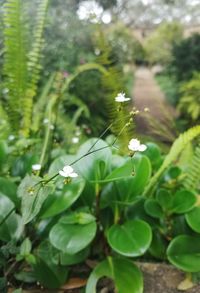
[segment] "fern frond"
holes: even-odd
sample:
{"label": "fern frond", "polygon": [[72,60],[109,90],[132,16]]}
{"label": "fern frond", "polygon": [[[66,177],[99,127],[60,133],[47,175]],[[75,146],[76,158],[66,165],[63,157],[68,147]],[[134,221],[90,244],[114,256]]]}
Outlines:
{"label": "fern frond", "polygon": [[11,127],[16,133],[20,127],[19,123],[21,118],[20,106],[24,97],[27,85],[27,70],[26,55],[27,57],[25,38],[25,26],[23,21],[22,8],[22,4],[21,0],[7,0],[4,6],[4,13],[3,17],[4,25],[4,66],[3,70],[6,78],[5,86],[9,91],[8,95],[7,110],[7,114],[9,118]]}
{"label": "fern frond", "polygon": [[41,0],[41,1],[38,7],[36,22],[36,27],[34,31],[33,36],[32,48],[29,53],[28,56],[28,70],[29,82],[27,90],[23,100],[23,113],[22,128],[22,132],[26,137],[29,133],[31,124],[33,107],[33,99],[36,94],[37,89],[37,85],[40,75],[41,66],[39,62],[41,57],[41,53],[43,45],[43,36],[42,38],[45,23],[47,7],[49,1],[47,0]]}
{"label": "fern frond", "polygon": [[[125,106],[121,111],[118,111],[118,106],[115,101],[117,94],[123,91],[124,84],[123,84],[121,75],[122,75],[119,69],[115,64],[114,60],[112,60],[112,53],[111,48],[106,39],[103,32],[100,30],[97,42],[97,46],[101,53],[97,58],[98,63],[103,66],[107,69],[107,74],[102,76],[102,83],[104,90],[104,96],[105,106],[108,118],[110,122],[117,119],[120,123],[114,124],[111,130],[117,136],[122,128],[127,123],[127,119],[124,117],[127,117],[128,110]],[[134,128],[126,128],[119,139],[122,148],[127,145],[132,135],[131,133]]]}
{"label": "fern frond", "polygon": [[183,184],[186,189],[193,190],[197,189],[199,187],[200,175],[200,140],[197,146],[196,146],[194,154],[191,162],[188,167],[186,177],[183,183]]}
{"label": "fern frond", "polygon": [[180,154],[184,149],[188,143],[192,141],[192,140],[200,135],[200,125],[193,127],[188,130],[180,135],[175,141],[172,146],[170,150],[163,163],[159,169],[151,179],[144,192],[144,195],[148,195],[147,196],[151,194],[152,189],[156,187],[157,182],[159,178],[170,164],[177,159]]}

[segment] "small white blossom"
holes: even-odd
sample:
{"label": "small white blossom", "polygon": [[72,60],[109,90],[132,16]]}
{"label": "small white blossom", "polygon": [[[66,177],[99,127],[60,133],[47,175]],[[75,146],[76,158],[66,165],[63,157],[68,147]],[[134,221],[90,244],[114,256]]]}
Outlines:
{"label": "small white blossom", "polygon": [[47,118],[46,117],[43,121],[44,124],[48,124],[49,123],[49,119]]}
{"label": "small white blossom", "polygon": [[126,98],[125,95],[125,93],[120,93],[115,97],[115,101],[118,102],[122,103],[130,100],[130,98]]}
{"label": "small white blossom", "polygon": [[52,129],[53,131],[55,127],[52,123],[50,126],[51,131]]}
{"label": "small white blossom", "polygon": [[59,171],[59,174],[64,177],[66,178],[69,177],[73,178],[78,177],[78,174],[74,172],[74,170],[71,166],[67,165],[68,166],[64,166],[62,170]]}
{"label": "small white blossom", "polygon": [[11,135],[8,136],[8,140],[11,141],[13,141],[15,138],[15,136],[11,134]]}
{"label": "small white blossom", "polygon": [[37,171],[41,170],[41,164],[34,164],[33,163],[32,168],[33,171]]}
{"label": "small white blossom", "polygon": [[77,144],[79,141],[79,137],[73,137],[72,139],[72,143]]}
{"label": "small white blossom", "polygon": [[131,139],[128,146],[129,150],[133,151],[137,151],[142,152],[146,150],[147,148],[147,146],[143,144],[140,144],[140,141],[137,139]]}

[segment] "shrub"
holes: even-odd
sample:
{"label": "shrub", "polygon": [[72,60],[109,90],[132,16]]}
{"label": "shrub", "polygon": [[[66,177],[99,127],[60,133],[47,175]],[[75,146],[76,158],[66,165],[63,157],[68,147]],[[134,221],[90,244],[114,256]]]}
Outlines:
{"label": "shrub", "polygon": [[179,81],[186,80],[190,79],[192,76],[194,71],[200,71],[200,61],[199,63],[200,57],[200,34],[195,34],[190,37],[181,41],[180,43],[175,45],[172,52],[173,56],[173,61],[172,59],[171,66],[176,76]]}
{"label": "shrub", "polygon": [[179,103],[178,107],[180,111],[188,116],[192,121],[197,121],[200,117],[200,106],[199,108],[200,102],[200,73],[195,73],[197,74],[194,74],[193,78],[187,82],[183,83],[180,89],[182,96]]}

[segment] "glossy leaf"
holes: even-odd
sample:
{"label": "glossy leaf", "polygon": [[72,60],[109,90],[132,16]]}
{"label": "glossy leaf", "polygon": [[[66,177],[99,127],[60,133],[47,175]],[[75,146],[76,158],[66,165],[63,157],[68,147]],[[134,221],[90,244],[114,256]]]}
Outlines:
{"label": "glossy leaf", "polygon": [[[81,174],[86,180],[91,181],[95,181],[104,179],[107,174],[108,170],[108,168],[110,165],[112,154],[110,149],[107,143],[102,140],[98,140],[98,141],[94,147],[92,147],[97,140],[96,137],[85,142],[80,148],[77,155],[77,159],[82,157],[75,165],[79,174]],[[88,152],[89,150],[90,154],[86,156],[85,156]]]}
{"label": "glossy leaf", "polygon": [[85,185],[85,182],[82,180],[75,180],[70,183],[66,185],[65,184],[62,190],[60,190],[56,191],[47,198],[41,210],[40,215],[41,218],[46,218],[54,216],[66,210],[78,199],[82,192]]}
{"label": "glossy leaf", "polygon": [[152,199],[148,199],[148,201],[147,199],[144,206],[145,208],[145,212],[146,210],[147,214],[155,218],[163,218],[164,215],[162,210],[161,207],[156,200]]}
{"label": "glossy leaf", "polygon": [[44,241],[38,248],[37,251],[37,255],[35,256],[35,260],[32,264],[32,266],[34,270],[35,276],[40,283],[44,286],[51,289],[60,288],[60,286],[64,284],[67,278],[68,273],[68,269],[59,265],[58,256],[58,252],[54,250],[51,246],[48,241]]}
{"label": "glossy leaf", "polygon": [[8,241],[12,239],[19,239],[22,233],[24,228],[21,217],[15,213],[14,209],[14,205],[12,201],[9,198],[2,194],[0,194],[0,223],[1,221],[0,230],[0,239],[3,241]]}
{"label": "glossy leaf", "polygon": [[161,190],[160,188],[156,194],[156,198],[158,202],[162,208],[164,211],[165,209],[165,211],[170,209],[172,205],[172,201],[173,199],[172,195],[167,189],[161,188]]}
{"label": "glossy leaf", "polygon": [[143,282],[142,275],[140,271],[131,261],[124,259],[120,259],[108,257],[107,259],[97,265],[91,274],[88,280],[86,288],[86,293],[97,293],[96,287],[98,280],[104,277],[107,277],[113,280],[118,293],[143,293]]}
{"label": "glossy leaf", "polygon": [[75,254],[71,255],[66,253],[62,253],[61,251],[60,255],[60,261],[61,265],[72,265],[77,264],[82,262],[88,257],[89,253],[89,248],[87,247],[83,250],[82,250],[79,252]]}
{"label": "glossy leaf", "polygon": [[173,197],[171,212],[179,214],[179,213],[183,213],[187,212],[193,208],[195,204],[197,199],[196,198],[195,194],[187,190],[178,190]]}
{"label": "glossy leaf", "polygon": [[195,232],[200,233],[200,207],[198,206],[191,210],[187,215],[186,213],[186,220],[188,224]]}
{"label": "glossy leaf", "polygon": [[53,186],[49,184],[45,185],[40,184],[41,178],[32,175],[32,176],[27,175],[22,181],[18,188],[18,195],[21,199],[21,206],[22,218],[25,224],[26,224],[35,218],[40,211],[41,208],[43,204],[47,197],[51,194],[53,190]]}
{"label": "glossy leaf", "polygon": [[107,236],[108,242],[109,244],[112,248],[114,250],[120,254],[131,257],[135,257],[144,254],[150,245],[152,237],[151,229],[149,225],[145,222],[140,220],[131,220],[133,221],[128,221],[126,222],[122,225],[117,224],[112,226],[111,227],[108,231]]}
{"label": "glossy leaf", "polygon": [[172,240],[167,250],[167,253],[168,259],[173,265],[182,270],[188,272],[199,272],[200,270],[200,237],[191,236],[185,235],[180,235]]}
{"label": "glossy leaf", "polygon": [[18,206],[19,204],[19,198],[17,196],[17,187],[15,183],[14,183],[10,180],[6,178],[0,177],[0,192],[7,196],[13,203]]}
{"label": "glossy leaf", "polygon": [[72,255],[77,253],[82,250],[91,243],[91,242],[94,238],[96,233],[96,224],[94,221],[87,224],[74,224],[62,223],[62,217],[59,222],[51,229],[49,237],[50,237],[50,241],[53,246],[65,253]]}

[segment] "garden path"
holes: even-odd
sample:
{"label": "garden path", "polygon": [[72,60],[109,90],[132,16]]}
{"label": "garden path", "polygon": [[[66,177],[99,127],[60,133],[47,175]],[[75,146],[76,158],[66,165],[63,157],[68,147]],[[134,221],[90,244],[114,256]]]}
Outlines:
{"label": "garden path", "polygon": [[[133,92],[133,100],[134,106],[142,112],[137,116],[136,121],[136,130],[139,134],[152,135],[159,137],[163,141],[169,142],[173,141],[176,136],[174,121],[176,114],[175,109],[166,102],[165,97],[155,80],[153,70],[146,67],[138,67],[135,72],[135,78]],[[148,108],[150,110],[147,112],[143,112],[144,108]]]}

